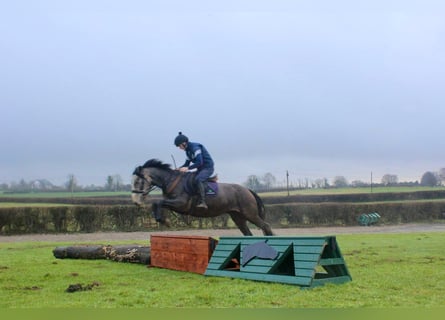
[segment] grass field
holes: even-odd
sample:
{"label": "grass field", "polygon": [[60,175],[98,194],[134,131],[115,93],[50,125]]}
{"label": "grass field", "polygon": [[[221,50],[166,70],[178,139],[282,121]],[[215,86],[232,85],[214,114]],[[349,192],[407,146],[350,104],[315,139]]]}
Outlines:
{"label": "grass field", "polygon": [[41,192],[19,193],[6,193],[0,192],[0,198],[25,198],[66,198],[71,199],[69,198],[92,197],[100,197],[123,196],[127,196],[129,197],[131,193],[128,191],[124,192],[72,192],[74,193],[68,192]]}
{"label": "grass field", "polygon": [[[296,286],[274,283],[265,283],[245,280],[204,276],[190,273],[148,267],[137,264],[120,263],[104,260],[89,260],[55,259],[51,251],[57,246],[74,244],[41,242],[27,243],[0,243],[0,308],[85,307],[111,308],[120,307],[144,308],[149,307],[183,307],[206,308],[224,307],[239,308],[297,308],[396,307],[445,307],[445,258],[443,254],[445,233],[437,233],[338,235],[337,240],[353,279],[350,283],[338,285],[330,284],[325,286],[302,291]],[[64,292],[68,285],[77,283],[94,285],[92,290],[72,293]]]}
{"label": "grass field", "polygon": [[[130,196],[131,192],[127,191],[115,192],[105,191],[103,192],[43,192],[21,193],[4,193],[0,192],[0,200],[2,197],[15,198],[67,198],[98,197],[105,197]],[[313,189],[291,190],[289,195],[314,195],[337,194],[353,194],[370,193],[371,189],[368,187],[358,187],[352,188]],[[445,190],[445,187],[433,187],[413,186],[407,187],[401,186],[403,187],[373,187],[372,192],[375,193],[388,193],[392,192],[396,193],[401,192],[433,191]],[[259,192],[260,196],[264,197],[271,196],[287,196],[287,191],[272,191],[270,192]],[[155,195],[160,195],[160,190],[155,190],[150,194]]]}

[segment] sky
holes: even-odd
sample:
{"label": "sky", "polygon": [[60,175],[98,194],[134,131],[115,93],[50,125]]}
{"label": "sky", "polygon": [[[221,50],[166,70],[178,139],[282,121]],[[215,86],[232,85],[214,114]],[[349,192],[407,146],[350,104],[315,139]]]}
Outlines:
{"label": "sky", "polygon": [[57,185],[64,184],[73,173],[80,185],[105,185],[107,175],[119,174],[125,183],[129,183],[133,169],[152,157],[179,166],[185,159],[184,153],[173,145],[173,141],[179,131],[207,147],[215,162],[215,169],[221,182],[244,183],[250,175],[274,174],[279,184],[284,181],[288,171],[290,180],[344,177],[349,181],[358,180],[379,182],[384,174],[396,174],[400,181],[419,181],[423,173],[445,167],[444,127],[445,111],[445,2],[429,0],[318,1],[282,0],[266,1],[96,0],[59,1],[55,0],[14,0],[0,3],[0,184],[19,180],[46,179]]}

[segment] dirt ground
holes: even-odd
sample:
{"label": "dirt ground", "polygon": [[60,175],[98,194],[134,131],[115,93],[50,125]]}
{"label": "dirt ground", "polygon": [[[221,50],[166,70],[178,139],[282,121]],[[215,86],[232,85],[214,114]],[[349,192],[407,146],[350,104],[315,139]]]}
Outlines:
{"label": "dirt ground", "polygon": [[[230,236],[240,236],[242,235],[238,229],[208,229],[204,230],[195,229],[191,230],[172,231],[172,230],[141,232],[109,232],[87,233],[63,234],[30,234],[22,235],[0,236],[0,242],[71,242],[108,241],[129,241],[133,240],[139,242],[149,240],[151,234],[195,235],[198,236],[209,236],[213,237]],[[382,226],[378,225],[374,226],[330,227],[298,228],[290,228],[272,229],[277,236],[326,235],[348,234],[365,233],[403,233],[426,232],[445,232],[445,222],[432,224],[424,223],[406,224]],[[252,232],[257,236],[263,236],[260,230],[252,228]]]}

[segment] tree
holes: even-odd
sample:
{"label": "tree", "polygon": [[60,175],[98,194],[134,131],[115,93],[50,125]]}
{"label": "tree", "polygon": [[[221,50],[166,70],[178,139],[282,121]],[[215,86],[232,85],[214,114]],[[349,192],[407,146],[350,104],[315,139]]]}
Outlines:
{"label": "tree", "polygon": [[123,181],[120,175],[119,174],[115,174],[114,176],[115,190],[116,191],[120,191],[122,189],[123,185]]}
{"label": "tree", "polygon": [[68,179],[65,185],[66,185],[67,190],[71,192],[75,192],[74,191],[77,187],[77,180],[74,174],[69,174],[67,178],[69,178]]}
{"label": "tree", "polygon": [[276,182],[276,178],[271,173],[267,173],[263,176],[264,186],[267,189],[269,189],[274,186]]}
{"label": "tree", "polygon": [[445,168],[441,168],[438,173],[438,176],[440,180],[442,185],[445,185]]}
{"label": "tree", "polygon": [[31,189],[30,186],[31,185],[22,178],[19,183],[18,186],[18,190],[21,191],[26,191]]}
{"label": "tree", "polygon": [[354,180],[351,182],[351,186],[354,187],[367,187],[369,184],[363,181],[359,180]]}
{"label": "tree", "polygon": [[306,178],[303,180],[299,178],[298,180],[298,184],[297,188],[302,189],[308,189],[309,187],[309,182],[308,178]]}
{"label": "tree", "polygon": [[261,188],[261,184],[259,178],[255,175],[250,175],[247,179],[247,180],[244,184],[246,187],[255,191],[260,189]]}
{"label": "tree", "polygon": [[315,181],[313,183],[313,188],[328,188],[329,186],[327,178],[317,178],[319,179],[315,179]]}
{"label": "tree", "polygon": [[347,187],[348,185],[348,183],[345,177],[343,176],[335,176],[333,180],[333,186],[339,188],[343,187]]}
{"label": "tree", "polygon": [[437,186],[438,184],[438,179],[434,173],[429,171],[428,171],[424,173],[421,178],[421,185],[424,186],[431,186],[429,187]]}
{"label": "tree", "polygon": [[114,174],[116,175],[111,175],[107,177],[106,183],[105,185],[105,189],[109,191],[118,191],[122,189],[123,183],[121,176],[118,174]]}
{"label": "tree", "polygon": [[109,191],[113,190],[114,181],[113,176],[109,175],[110,176],[107,176],[106,182],[105,189]]}
{"label": "tree", "polygon": [[37,190],[42,191],[54,189],[54,185],[49,181],[45,179],[37,179],[31,182],[31,186],[32,190]]}
{"label": "tree", "polygon": [[385,174],[382,178],[382,184],[386,186],[393,185],[397,184],[398,182],[398,176],[393,174]]}

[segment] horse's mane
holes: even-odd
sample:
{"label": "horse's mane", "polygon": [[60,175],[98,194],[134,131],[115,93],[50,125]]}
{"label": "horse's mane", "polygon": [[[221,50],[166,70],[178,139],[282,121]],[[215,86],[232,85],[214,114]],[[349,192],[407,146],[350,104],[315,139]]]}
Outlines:
{"label": "horse's mane", "polygon": [[170,164],[164,163],[157,159],[151,159],[147,161],[146,161],[144,165],[141,167],[146,168],[158,168],[164,170],[172,170]]}

